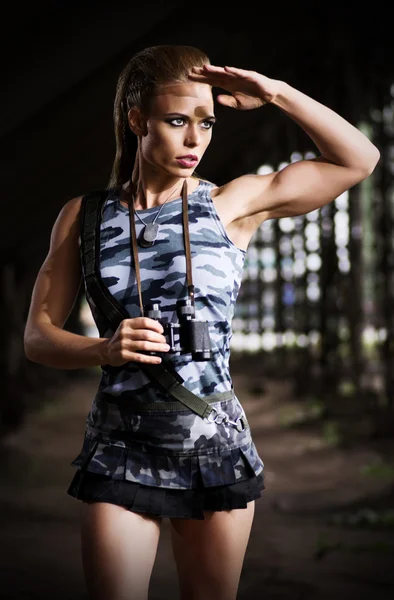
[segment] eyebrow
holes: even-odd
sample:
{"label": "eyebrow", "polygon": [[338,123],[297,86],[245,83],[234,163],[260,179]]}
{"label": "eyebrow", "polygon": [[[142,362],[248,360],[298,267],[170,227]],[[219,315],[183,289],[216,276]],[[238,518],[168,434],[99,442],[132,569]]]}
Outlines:
{"label": "eyebrow", "polygon": [[[181,117],[185,119],[189,119],[190,118],[189,116],[182,113],[165,113],[164,116],[169,117]],[[215,116],[213,115],[208,115],[201,120],[211,120],[215,121],[217,120]]]}

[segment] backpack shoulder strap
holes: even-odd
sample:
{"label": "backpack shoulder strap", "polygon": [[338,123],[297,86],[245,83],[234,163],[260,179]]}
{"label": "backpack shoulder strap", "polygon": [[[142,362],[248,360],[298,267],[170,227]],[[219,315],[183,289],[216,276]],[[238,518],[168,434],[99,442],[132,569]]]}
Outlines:
{"label": "backpack shoulder strap", "polygon": [[107,288],[103,283],[99,274],[98,266],[100,243],[100,232],[101,212],[105,201],[108,195],[108,190],[98,190],[83,196],[81,203],[80,222],[80,254],[86,289],[91,296],[98,309],[110,324],[112,329],[115,331],[123,319],[128,318],[128,314],[124,307],[111,295]]}

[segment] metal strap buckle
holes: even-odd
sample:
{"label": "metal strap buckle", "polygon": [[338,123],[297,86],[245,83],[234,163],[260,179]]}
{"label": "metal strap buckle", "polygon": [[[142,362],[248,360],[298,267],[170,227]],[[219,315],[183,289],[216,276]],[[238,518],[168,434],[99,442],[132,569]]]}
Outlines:
{"label": "metal strap buckle", "polygon": [[[225,419],[226,415],[223,413],[219,413],[216,408],[212,407],[212,409],[208,416],[206,418],[208,423],[216,423],[221,424]],[[213,413],[217,413],[213,416],[213,419],[210,418]]]}
{"label": "metal strap buckle", "polygon": [[[220,424],[225,423],[234,426],[240,432],[246,430],[246,423],[242,414],[235,422],[230,420],[228,416],[224,413],[219,413],[216,408],[212,407],[212,411],[206,418],[209,423],[216,423]],[[209,418],[214,411],[216,413],[212,420]]]}

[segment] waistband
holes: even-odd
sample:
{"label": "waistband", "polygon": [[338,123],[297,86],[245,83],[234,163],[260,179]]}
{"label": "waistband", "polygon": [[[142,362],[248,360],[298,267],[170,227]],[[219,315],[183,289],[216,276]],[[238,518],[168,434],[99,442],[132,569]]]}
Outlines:
{"label": "waistband", "polygon": [[[175,401],[141,402],[131,395],[123,394],[120,396],[116,396],[99,391],[96,395],[97,400],[113,404],[122,404],[127,402],[127,406],[139,411],[165,410],[172,411],[189,411],[191,410],[180,401]],[[200,396],[203,400],[210,404],[227,400],[235,399],[235,393],[233,389],[225,392],[213,394],[208,396]]]}

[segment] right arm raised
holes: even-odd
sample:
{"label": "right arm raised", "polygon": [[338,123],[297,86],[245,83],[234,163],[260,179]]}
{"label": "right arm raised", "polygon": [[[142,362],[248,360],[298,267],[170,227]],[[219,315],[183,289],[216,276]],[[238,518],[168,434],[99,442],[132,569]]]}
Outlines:
{"label": "right arm raised", "polygon": [[82,280],[82,276],[78,241],[79,235],[79,215],[82,196],[69,200],[61,210],[52,229],[49,252],[39,271],[34,287],[24,335],[24,347],[27,358],[45,366],[62,369],[78,369],[107,364],[118,366],[133,361],[157,364],[161,362],[161,358],[144,353],[168,351],[162,325],[156,321],[146,317],[137,317],[123,320],[112,338],[92,338],[65,331],[63,327],[75,303]]}
{"label": "right arm raised", "polygon": [[49,252],[40,269],[33,289],[30,307],[24,334],[24,349],[28,359],[46,366],[63,369],[77,369],[106,363],[105,347],[108,340],[101,338],[91,338],[65,331],[63,327],[75,303],[82,282],[78,240],[79,234],[79,214],[82,196],[69,200],[62,208],[52,229]]}

